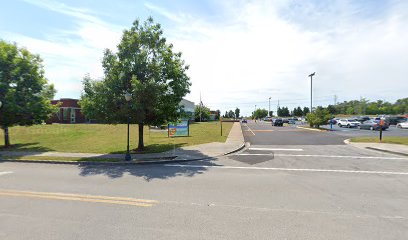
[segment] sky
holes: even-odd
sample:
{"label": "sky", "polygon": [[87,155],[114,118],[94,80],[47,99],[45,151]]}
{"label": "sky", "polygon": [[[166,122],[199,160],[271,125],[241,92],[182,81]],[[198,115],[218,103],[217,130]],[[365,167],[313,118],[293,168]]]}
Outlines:
{"label": "sky", "polygon": [[326,1],[312,0],[255,0],[251,1],[237,0],[204,0],[200,1],[180,0],[165,1],[105,0],[12,0],[0,0],[0,39],[15,43],[41,56],[44,61],[45,75],[58,91],[56,98],[80,98],[83,78],[88,72],[92,78],[103,78],[101,62],[105,48],[115,50],[123,30],[131,27],[133,21],[137,19],[144,21],[150,16],[163,27],[165,37],[179,51],[190,68],[187,73],[192,81],[191,92],[185,98],[199,104],[201,94],[202,102],[213,110],[220,109],[222,113],[239,107],[243,115],[250,115],[255,108],[269,108],[269,97],[272,111],[276,111],[278,103],[291,109],[298,106],[310,106],[310,73],[316,72],[313,81],[313,106],[363,98],[374,100],[380,99],[392,102],[400,98],[408,97],[408,1],[386,0],[330,0]]}

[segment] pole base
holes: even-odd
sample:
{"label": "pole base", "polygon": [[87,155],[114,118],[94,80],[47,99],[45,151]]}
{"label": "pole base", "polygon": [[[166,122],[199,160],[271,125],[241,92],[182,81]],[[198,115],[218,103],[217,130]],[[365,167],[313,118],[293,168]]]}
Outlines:
{"label": "pole base", "polygon": [[131,161],[131,156],[129,152],[127,152],[125,156],[125,161]]}

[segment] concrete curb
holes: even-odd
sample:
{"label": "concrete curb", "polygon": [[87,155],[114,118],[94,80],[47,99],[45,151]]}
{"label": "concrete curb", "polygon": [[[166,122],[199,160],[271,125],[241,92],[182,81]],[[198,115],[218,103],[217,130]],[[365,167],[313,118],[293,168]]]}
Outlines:
{"label": "concrete curb", "polygon": [[324,130],[317,129],[311,128],[298,126],[296,128],[308,130],[312,131],[325,132],[327,131]]}
{"label": "concrete curb", "polygon": [[214,157],[208,157],[204,158],[185,159],[163,160],[158,160],[154,161],[148,160],[149,161],[143,160],[136,161],[134,160],[128,162],[124,161],[106,161],[102,162],[94,161],[78,161],[56,160],[14,160],[0,159],[0,162],[5,162],[26,163],[32,163],[53,164],[58,164],[79,165],[85,165],[83,164],[90,165],[133,165],[152,164],[169,163],[186,162],[203,160],[207,160],[214,159]]}
{"label": "concrete curb", "polygon": [[[362,148],[375,151],[387,153],[394,154],[402,156],[408,156],[408,154],[395,151],[388,150],[379,148],[366,146],[367,147],[359,146],[358,147],[358,143],[354,143],[349,140],[351,139],[347,139],[343,141],[345,142],[344,143],[351,146],[358,148]],[[389,144],[388,142],[387,144]]]}
{"label": "concrete curb", "polygon": [[237,152],[243,149],[243,147],[244,149],[246,145],[244,141],[239,147],[229,152],[223,154],[223,156],[229,155]]}
{"label": "concrete curb", "polygon": [[399,155],[404,156],[408,156],[408,154],[397,152],[388,150],[382,149],[371,147],[365,147],[366,149],[378,151],[388,153]]}

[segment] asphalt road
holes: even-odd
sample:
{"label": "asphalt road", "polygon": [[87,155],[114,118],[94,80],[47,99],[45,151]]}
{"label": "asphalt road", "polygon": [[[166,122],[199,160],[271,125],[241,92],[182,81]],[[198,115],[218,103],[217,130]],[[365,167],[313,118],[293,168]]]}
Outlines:
{"label": "asphalt road", "polygon": [[[249,147],[234,155],[213,160],[159,165],[78,165],[17,163],[0,163],[0,239],[227,239],[406,239],[408,230],[408,158],[359,149],[343,144],[343,137],[320,132],[305,131],[288,131],[296,129],[284,127],[275,131],[255,131],[270,128],[253,123],[247,123],[251,131],[244,131]],[[276,144],[276,137],[284,144]],[[326,141],[325,145],[317,144]]]}

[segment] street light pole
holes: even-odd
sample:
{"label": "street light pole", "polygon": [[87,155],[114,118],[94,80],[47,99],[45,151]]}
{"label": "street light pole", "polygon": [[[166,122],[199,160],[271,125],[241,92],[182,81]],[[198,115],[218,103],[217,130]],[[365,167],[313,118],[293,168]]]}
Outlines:
{"label": "street light pole", "polygon": [[312,90],[312,83],[313,77],[315,74],[315,72],[312,73],[308,76],[312,79],[311,80],[310,88],[311,86],[310,91],[310,111],[312,114],[312,93],[313,95]]}
{"label": "street light pole", "polygon": [[271,117],[272,117],[271,114],[270,105],[271,97],[269,97],[269,107],[268,116]]}
{"label": "street light pole", "polygon": [[128,108],[127,125],[127,151],[125,157],[125,161],[129,161],[131,160],[130,149],[130,141],[129,143],[130,135],[130,114],[129,112],[130,102],[132,98],[132,97],[131,93],[127,92],[126,94],[125,92],[125,98],[128,104]]}

